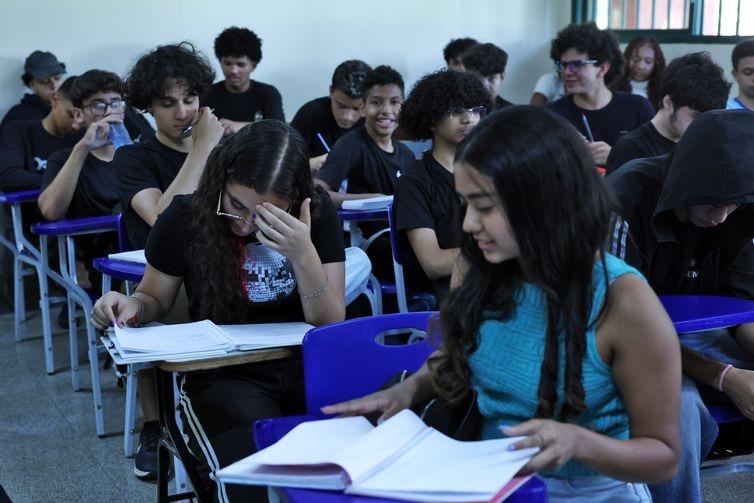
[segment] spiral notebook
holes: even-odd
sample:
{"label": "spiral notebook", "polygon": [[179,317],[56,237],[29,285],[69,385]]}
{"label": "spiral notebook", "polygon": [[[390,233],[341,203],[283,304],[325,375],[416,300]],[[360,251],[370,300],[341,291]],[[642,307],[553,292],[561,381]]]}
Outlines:
{"label": "spiral notebook", "polygon": [[313,326],[303,322],[233,325],[216,325],[208,320],[191,323],[140,327],[115,327],[110,338],[124,363],[129,363],[168,360],[173,361],[189,360],[221,355],[234,351],[241,351],[277,347],[300,345],[304,336]]}

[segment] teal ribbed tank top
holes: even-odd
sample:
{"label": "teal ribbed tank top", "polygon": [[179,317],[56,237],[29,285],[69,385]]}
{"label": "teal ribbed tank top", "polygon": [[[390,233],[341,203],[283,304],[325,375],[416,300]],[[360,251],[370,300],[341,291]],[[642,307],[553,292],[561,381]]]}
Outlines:
{"label": "teal ribbed tank top", "polygon": [[[547,304],[544,292],[533,284],[525,283],[519,293],[519,301],[512,317],[507,320],[488,319],[481,324],[478,334],[478,348],[469,358],[473,386],[478,394],[478,405],[483,418],[482,439],[504,437],[498,426],[502,424],[514,425],[533,418],[538,404],[537,395],[546,337],[547,317]],[[587,410],[578,417],[573,422],[596,432],[618,439],[629,439],[629,424],[625,406],[612,378],[610,367],[600,358],[596,343],[594,326],[586,334],[586,352],[583,359],[583,384]],[[590,318],[592,324],[599,314],[605,295],[605,273],[609,283],[624,274],[630,273],[642,276],[638,271],[613,255],[606,254],[606,271],[601,261],[596,261],[593,271],[594,296]],[[558,471],[543,475],[564,478],[596,475],[594,471],[575,461],[570,461]],[[565,358],[565,343],[561,338],[559,349],[559,362],[557,386],[559,399],[556,406],[556,412],[562,407],[564,392]]]}

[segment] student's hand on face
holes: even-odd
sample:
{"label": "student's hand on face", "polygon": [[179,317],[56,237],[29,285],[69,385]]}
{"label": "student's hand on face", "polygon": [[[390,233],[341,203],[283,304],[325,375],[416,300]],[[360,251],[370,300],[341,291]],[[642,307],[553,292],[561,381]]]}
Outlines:
{"label": "student's hand on face", "polygon": [[403,385],[405,383],[399,383],[387,389],[376,392],[361,398],[322,407],[321,411],[326,414],[337,414],[345,416],[353,416],[364,415],[376,412],[382,413],[378,420],[378,423],[388,419],[403,410],[411,407],[411,396]]}
{"label": "student's hand on face", "polygon": [[517,436],[524,435],[528,437],[512,445],[510,450],[516,450],[534,447],[539,447],[539,451],[521,471],[525,473],[534,472],[542,470],[554,471],[560,468],[576,455],[579,435],[581,427],[548,419],[534,419],[512,426],[502,426],[501,430],[508,436]]}
{"label": "student's hand on face", "polygon": [[266,246],[278,252],[295,263],[302,262],[302,259],[312,253],[317,254],[310,237],[311,219],[310,207],[311,199],[307,198],[301,205],[300,219],[298,219],[279,207],[267,202],[256,206],[254,220],[258,228],[256,232],[257,239]]}
{"label": "student's hand on face", "polygon": [[115,123],[123,123],[122,119],[112,116],[106,116],[100,120],[91,124],[80,141],[89,149],[93,150],[112,143],[109,137],[110,124]]}
{"label": "student's hand on face", "polygon": [[91,320],[96,329],[102,330],[108,327],[116,324],[121,328],[127,323],[137,319],[141,314],[141,303],[137,300],[129,296],[124,295],[114,291],[110,291],[95,302],[91,315]]}
{"label": "student's hand on face", "polygon": [[327,158],[327,154],[323,154],[316,157],[309,158],[310,169],[314,172],[318,171],[323,165]]}
{"label": "student's hand on face", "polygon": [[192,129],[193,145],[210,150],[216,146],[222,138],[224,134],[224,128],[219,120],[208,107],[201,107],[197,116],[199,117]]}
{"label": "student's hand on face", "polygon": [[239,130],[245,126],[245,123],[234,121],[224,118],[219,120],[224,129],[224,135],[227,136],[237,133]]}
{"label": "student's hand on face", "polygon": [[611,150],[611,146],[603,141],[595,141],[587,144],[589,150],[595,163],[595,164],[603,166],[605,165]]}
{"label": "student's hand on face", "polygon": [[723,390],[731,399],[742,414],[751,420],[754,420],[754,371],[739,369],[734,367],[728,371],[723,380]]}

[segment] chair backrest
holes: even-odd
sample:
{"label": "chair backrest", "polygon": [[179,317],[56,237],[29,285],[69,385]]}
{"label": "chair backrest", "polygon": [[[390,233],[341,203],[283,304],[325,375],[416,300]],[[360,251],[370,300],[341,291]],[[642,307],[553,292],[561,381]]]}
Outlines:
{"label": "chair backrest", "polygon": [[122,213],[117,215],[117,224],[118,244],[119,252],[132,251],[134,247],[130,244],[124,218]]}
{"label": "chair backrest", "polygon": [[408,265],[419,265],[418,260],[405,233],[397,229],[393,204],[388,205],[388,220],[390,232],[391,249],[394,261],[399,265],[404,267]]}
{"label": "chair backrest", "polygon": [[355,319],[310,330],[304,338],[302,347],[305,381],[307,415],[323,416],[320,407],[366,395],[379,389],[389,377],[403,370],[416,371],[434,350],[426,339],[416,343],[404,345],[383,345],[374,340],[377,335],[389,330],[412,329],[427,330],[431,318],[436,312],[414,312],[384,315]]}

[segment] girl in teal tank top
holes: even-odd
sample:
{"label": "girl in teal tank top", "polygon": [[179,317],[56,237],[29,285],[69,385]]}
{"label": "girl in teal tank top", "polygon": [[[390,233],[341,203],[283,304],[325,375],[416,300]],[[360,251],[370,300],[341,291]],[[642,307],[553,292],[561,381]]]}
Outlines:
{"label": "girl in teal tank top", "polygon": [[384,418],[437,392],[449,400],[461,398],[473,389],[484,421],[480,437],[525,436],[514,448],[536,447],[540,449],[523,471],[537,472],[547,480],[549,501],[652,501],[645,484],[670,481],[679,466],[680,349],[673,325],[650,287],[637,271],[604,251],[610,216],[610,201],[584,141],[567,122],[547,111],[530,107],[509,107],[483,120],[457,148],[454,174],[456,190],[467,208],[463,222],[464,240],[451,289],[440,312],[442,346],[415,375],[396,386],[348,404],[326,408],[326,412],[364,413],[381,409]]}

